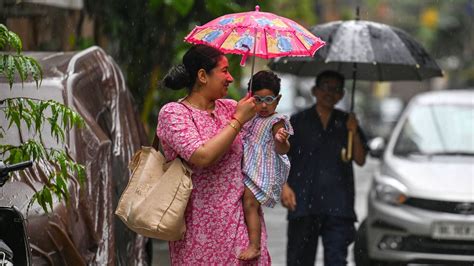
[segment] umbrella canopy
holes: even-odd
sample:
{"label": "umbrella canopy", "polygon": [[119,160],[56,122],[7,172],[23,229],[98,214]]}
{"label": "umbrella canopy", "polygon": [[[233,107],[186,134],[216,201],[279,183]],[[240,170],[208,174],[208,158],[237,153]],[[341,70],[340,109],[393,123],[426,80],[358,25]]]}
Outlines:
{"label": "umbrella canopy", "polygon": [[354,79],[354,67],[357,67],[355,79],[378,81],[421,80],[442,75],[442,71],[436,63],[419,43],[401,29],[387,25],[369,21],[359,20],[352,20],[348,21],[336,21],[315,26],[311,28],[311,32],[319,36],[328,43],[312,58],[280,58],[272,60],[268,66],[273,70],[303,76],[315,76],[323,70],[331,70],[338,71],[346,77]]}
{"label": "umbrella canopy", "polygon": [[289,19],[270,13],[259,11],[259,6],[256,6],[256,11],[228,14],[217,18],[201,26],[196,26],[191,33],[185,37],[185,41],[197,44],[205,44],[216,48],[226,53],[248,55],[248,54],[260,57],[266,59],[283,56],[312,56],[318,49],[324,45],[324,42],[299,24]]}
{"label": "umbrella canopy", "polygon": [[258,4],[255,11],[229,14],[217,18],[209,22],[202,26],[196,26],[185,38],[186,42],[197,44],[205,44],[216,48],[225,53],[238,54],[243,55],[240,65],[244,65],[248,54],[253,55],[249,91],[251,91],[253,80],[253,76],[256,56],[266,59],[283,56],[313,56],[318,49],[325,45],[325,42],[320,39],[299,24],[289,19],[265,12],[260,12]]}
{"label": "umbrella canopy", "polygon": [[[384,24],[356,19],[357,20],[331,22],[313,27],[311,32],[320,36],[327,41],[327,45],[317,54],[310,58],[280,58],[272,60],[269,65],[272,70],[304,76],[315,76],[325,70],[334,70],[353,80],[350,108],[350,112],[353,112],[354,106],[355,84],[357,79],[377,81],[420,80],[438,76],[442,76],[442,71],[421,45],[402,30]],[[352,158],[352,143],[353,133],[349,130],[347,151],[344,147],[340,154],[343,161],[350,162]],[[357,19],[359,16],[359,9],[357,9]]]}

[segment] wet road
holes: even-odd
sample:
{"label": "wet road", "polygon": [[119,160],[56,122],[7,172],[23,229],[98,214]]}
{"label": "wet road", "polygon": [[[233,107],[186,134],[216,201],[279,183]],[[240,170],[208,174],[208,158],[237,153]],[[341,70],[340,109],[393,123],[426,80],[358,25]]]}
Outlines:
{"label": "wet road", "polygon": [[[272,261],[272,265],[279,266],[286,265],[286,229],[287,225],[286,216],[286,210],[281,205],[277,205],[274,209],[265,208],[264,211],[268,234],[268,246]],[[371,182],[373,172],[378,165],[378,161],[370,158],[368,158],[366,165],[363,167],[355,167],[356,204],[356,212],[360,222],[366,216],[367,210],[367,195]],[[167,243],[160,241],[154,241],[153,266],[165,266],[169,265],[169,257]],[[323,266],[322,245],[320,242],[318,250],[317,261],[315,265],[319,266]],[[352,247],[351,245],[349,252],[348,265],[355,265],[353,260]]]}

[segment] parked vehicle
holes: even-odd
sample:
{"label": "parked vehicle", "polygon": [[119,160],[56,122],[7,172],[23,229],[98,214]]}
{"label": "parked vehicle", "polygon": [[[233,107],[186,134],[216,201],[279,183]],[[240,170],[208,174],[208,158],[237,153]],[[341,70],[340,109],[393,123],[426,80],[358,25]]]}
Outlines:
{"label": "parked vehicle", "polygon": [[[65,146],[72,158],[85,166],[86,180],[82,189],[76,176],[70,176],[68,184],[71,193],[68,203],[53,198],[53,211],[46,214],[38,204],[32,205],[27,212],[29,202],[35,191],[41,188],[48,178],[42,169],[53,166],[55,162],[35,164],[22,174],[13,175],[10,181],[0,188],[0,206],[15,206],[27,221],[26,231],[32,256],[31,261],[33,265],[145,265],[150,262],[148,239],[138,235],[131,231],[113,214],[119,197],[127,184],[129,174],[128,163],[136,150],[147,143],[145,132],[134,106],[132,97],[126,86],[122,73],[111,57],[98,47],[93,47],[79,52],[69,52],[27,53],[39,61],[43,70],[42,86],[38,89],[33,82],[15,83],[10,91],[7,81],[0,78],[0,99],[23,96],[39,99],[53,99],[74,109],[84,118],[85,126],[69,131],[64,143],[57,143],[55,139],[49,136],[50,129],[45,127],[42,141],[48,146]],[[34,136],[34,132],[30,132],[25,128],[21,133],[13,128],[7,131],[5,137],[0,140],[4,144],[18,145],[19,141]],[[8,128],[4,118],[0,117],[3,128]]]}
{"label": "parked vehicle", "polygon": [[377,139],[371,142],[371,155],[382,159],[380,169],[375,173],[369,194],[367,216],[359,228],[354,250],[356,265],[383,265],[389,262],[406,263],[435,263],[450,264],[454,262],[474,264],[474,90],[459,91],[440,91],[421,94],[412,99],[395,127],[386,147],[382,139]]}
{"label": "parked vehicle", "polygon": [[[4,266],[19,265],[31,265],[31,254],[29,246],[29,241],[26,232],[26,222],[21,212],[14,206],[0,206],[0,265]],[[28,161],[12,165],[6,165],[0,160],[0,189],[5,184],[9,177],[9,173],[12,172],[22,170],[32,165],[32,161]]]}

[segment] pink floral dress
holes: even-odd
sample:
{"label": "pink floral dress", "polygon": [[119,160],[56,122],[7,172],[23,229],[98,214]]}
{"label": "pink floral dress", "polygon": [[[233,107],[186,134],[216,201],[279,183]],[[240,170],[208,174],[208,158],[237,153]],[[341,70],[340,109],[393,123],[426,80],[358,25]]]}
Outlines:
{"label": "pink floral dress", "polygon": [[[230,149],[218,162],[211,166],[203,168],[191,165],[193,172],[192,177],[194,188],[187,206],[185,217],[187,229],[184,239],[179,241],[170,242],[171,264],[176,265],[270,265],[271,261],[267,248],[267,237],[264,222],[262,218],[261,255],[258,260],[247,263],[236,258],[247,247],[249,242],[247,228],[245,223],[242,202],[244,187],[241,165],[243,150],[240,134],[233,143]],[[215,110],[210,114],[205,111],[186,106],[181,103],[168,103],[161,109],[158,120],[157,134],[162,144],[164,154],[168,161],[180,156],[187,162],[195,150],[223,129],[231,118],[235,111],[236,101],[223,99],[215,101]]]}

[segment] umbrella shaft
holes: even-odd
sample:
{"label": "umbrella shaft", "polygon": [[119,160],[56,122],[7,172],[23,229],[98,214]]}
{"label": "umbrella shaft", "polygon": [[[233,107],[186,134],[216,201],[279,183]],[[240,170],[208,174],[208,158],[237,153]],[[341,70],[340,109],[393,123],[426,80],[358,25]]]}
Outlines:
{"label": "umbrella shaft", "polygon": [[355,89],[357,74],[357,63],[354,63],[353,66],[353,80],[352,87],[351,98],[350,109],[350,113],[353,113],[354,109],[355,93]]}
{"label": "umbrella shaft", "polygon": [[256,51],[257,35],[257,29],[255,29],[253,53],[252,62],[251,73],[250,80],[249,91],[247,92],[251,92],[252,90],[253,82],[253,78],[255,63],[255,55]]}

